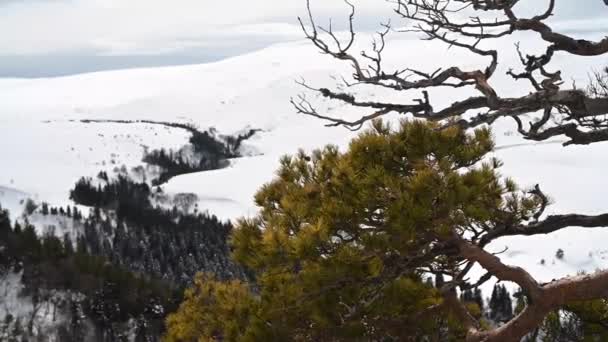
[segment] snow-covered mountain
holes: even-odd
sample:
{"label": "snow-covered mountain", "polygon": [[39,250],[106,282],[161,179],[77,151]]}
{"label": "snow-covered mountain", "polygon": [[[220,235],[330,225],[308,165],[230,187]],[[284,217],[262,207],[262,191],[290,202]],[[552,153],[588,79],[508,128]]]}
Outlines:
{"label": "snow-covered mountain", "polygon": [[[188,142],[188,131],[151,123],[84,122],[80,120],[146,120],[192,124],[203,130],[213,127],[221,134],[236,134],[250,128],[262,129],[241,147],[244,157],[232,159],[228,168],[177,176],[161,187],[166,194],[196,193],[199,207],[225,220],[255,214],[253,195],[258,188],[273,177],[280,156],[296,152],[300,148],[308,150],[330,143],[345,147],[354,133],[341,128],[326,128],[320,120],[296,114],[288,99],[305,90],[294,81],[304,78],[310,86],[335,86],[341,83],[340,75],[349,75],[350,67],[320,54],[306,42],[276,45],[260,51],[210,64],[103,72],[48,79],[0,79],[0,204],[11,209],[13,218],[21,214],[27,198],[57,206],[72,205],[68,192],[81,176],[93,176],[103,170],[110,172],[123,166],[129,170],[142,164],[143,150],[161,148],[178,149]],[[506,163],[502,171],[523,186],[538,184],[555,201],[546,214],[576,212],[593,214],[607,211],[608,178],[604,175],[608,162],[608,144],[562,147],[560,141],[532,144],[513,133],[514,123],[503,119],[493,127],[498,147],[495,154]],[[608,267],[608,231],[571,228],[546,236],[500,239],[489,248],[498,251],[508,245],[508,250],[501,256],[506,262],[524,266],[541,280],[549,280],[568,274]],[[392,40],[387,52],[387,63],[397,66],[409,66],[430,71],[445,65],[446,57],[457,66],[473,68],[485,61],[460,50],[417,40]],[[562,67],[564,79],[583,86],[586,82],[588,73],[606,62],[600,58],[574,59],[556,55],[556,66]],[[518,66],[514,48],[512,54],[501,57],[495,85],[505,95],[526,94],[529,90],[525,82],[516,83],[503,74],[509,67]],[[349,90],[368,98],[382,98],[407,103],[420,95],[414,92],[396,93],[363,87]],[[318,110],[337,116],[356,118],[362,111],[310,95],[311,101],[318,105]],[[431,90],[431,98],[436,106],[447,104],[458,96],[467,96],[473,89]],[[522,47],[534,52],[541,50],[523,35]],[[554,256],[560,247],[565,252],[562,260]],[[502,41],[494,43],[504,47],[510,43]]]}

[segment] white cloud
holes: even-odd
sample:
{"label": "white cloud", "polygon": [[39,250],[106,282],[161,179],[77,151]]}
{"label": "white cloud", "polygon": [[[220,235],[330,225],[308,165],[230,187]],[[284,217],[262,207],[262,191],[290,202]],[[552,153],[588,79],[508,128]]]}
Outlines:
{"label": "white cloud", "polygon": [[[296,16],[306,14],[305,0],[233,0],[229,1],[209,0],[0,0],[0,77],[22,57],[43,59],[52,56],[118,56],[173,56],[186,57],[212,55],[222,56],[240,53],[276,42],[304,38],[298,27]],[[608,7],[604,5],[602,0],[557,0],[558,19],[580,19],[566,25],[574,31],[590,24],[580,17],[608,17]],[[376,30],[379,22],[391,15],[393,5],[384,0],[352,0],[357,6],[356,24],[359,30]],[[327,16],[332,16],[337,27],[346,23],[348,8],[342,0],[311,0],[313,10],[321,23],[326,23]],[[532,0],[521,0],[518,11],[522,13],[542,10],[548,1]],[[128,60],[129,65],[138,66],[137,61]],[[9,62],[3,65],[3,58]]]}
{"label": "white cloud", "polygon": [[[0,43],[2,55],[41,54],[87,50],[97,50],[112,53],[140,48],[147,51],[159,47],[171,50],[183,44],[189,45],[193,42],[207,46],[210,42],[236,35],[250,36],[254,33],[262,35],[278,35],[295,34],[294,28],[285,26],[281,29],[277,27],[268,30],[269,26],[254,26],[278,18],[295,26],[296,16],[305,12],[304,0],[240,0],[224,1],[202,0],[101,0],[26,1],[13,1],[0,8]],[[314,7],[321,13],[345,14],[347,9],[341,0],[317,0]],[[377,13],[380,6],[371,6],[376,0],[359,0],[358,4],[363,15],[373,12]],[[389,12],[389,6],[385,4],[385,13]]]}

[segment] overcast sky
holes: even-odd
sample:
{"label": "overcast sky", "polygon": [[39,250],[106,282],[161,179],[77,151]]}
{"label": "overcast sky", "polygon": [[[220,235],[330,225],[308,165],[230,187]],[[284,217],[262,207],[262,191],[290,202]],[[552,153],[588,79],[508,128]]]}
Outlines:
{"label": "overcast sky", "polygon": [[[24,77],[53,76],[100,70],[131,67],[208,62],[258,49],[278,42],[301,39],[302,35],[297,26],[296,17],[305,13],[305,0],[64,0],[0,0],[0,77]],[[583,19],[594,17],[608,18],[608,9],[601,0],[558,0],[558,20],[582,20],[570,27],[586,29]],[[357,24],[360,30],[371,30],[390,13],[391,6],[383,0],[353,0],[358,6]],[[312,0],[314,11],[321,16],[333,16],[338,23],[348,12],[341,0]],[[523,6],[544,5],[545,0],[522,0]]]}

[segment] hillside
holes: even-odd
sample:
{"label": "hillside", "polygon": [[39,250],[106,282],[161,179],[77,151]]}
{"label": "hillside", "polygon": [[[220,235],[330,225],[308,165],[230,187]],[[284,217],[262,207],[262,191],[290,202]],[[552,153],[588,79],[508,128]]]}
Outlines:
{"label": "hillside", "polygon": [[[237,135],[251,129],[261,130],[240,145],[238,157],[230,158],[228,167],[176,176],[161,186],[163,193],[173,198],[179,194],[195,194],[198,209],[225,221],[256,214],[252,196],[260,186],[271,179],[281,156],[330,144],[345,146],[354,133],[341,128],[327,128],[318,120],[296,114],[288,99],[304,90],[294,81],[302,78],[312,86],[332,86],[340,82],[339,75],[348,75],[349,67],[320,54],[305,42],[275,45],[263,50],[210,64],[103,72],[48,79],[0,79],[0,144],[2,151],[0,174],[0,204],[11,211],[11,218],[22,217],[27,198],[56,207],[74,206],[69,191],[81,177],[94,177],[102,170],[112,175],[146,166],[142,160],[145,151],[163,148],[176,151],[188,144],[189,132],[183,129],[145,122],[126,124],[120,120],[170,122],[191,125],[203,131],[214,129],[218,135]],[[503,120],[494,125],[494,133],[498,147],[495,154],[506,163],[502,172],[527,188],[537,183],[555,201],[546,214],[574,212],[593,214],[607,210],[603,196],[608,188],[608,180],[604,171],[608,163],[607,145],[603,143],[587,146],[562,147],[559,141],[537,144],[527,142],[514,133],[514,122]],[[502,255],[506,262],[524,266],[538,279],[547,280],[583,270],[590,271],[608,266],[607,231],[572,228],[544,237],[502,239],[492,245],[491,250],[499,251],[509,247]],[[404,56],[422,69],[435,70],[435,56],[446,53],[443,46],[415,40],[392,41],[389,62],[399,66]],[[562,77],[585,85],[588,73],[605,62],[599,57],[581,65],[569,60],[556,58],[568,73]],[[320,99],[313,99],[319,110],[346,117],[355,117],[362,112]],[[399,94],[361,87],[356,92],[370,98],[382,97],[405,102],[417,97],[416,93]],[[528,91],[524,84],[515,84],[504,75],[495,80],[507,94],[524,94]],[[449,53],[457,65],[468,66],[480,60],[453,48]],[[438,104],[447,103],[458,93],[431,92]],[[34,213],[29,221],[43,234],[49,225]],[[515,64],[515,50],[510,60],[499,61],[502,68]],[[554,256],[561,247],[566,256],[560,260]],[[87,212],[89,208],[79,205],[80,209]]]}

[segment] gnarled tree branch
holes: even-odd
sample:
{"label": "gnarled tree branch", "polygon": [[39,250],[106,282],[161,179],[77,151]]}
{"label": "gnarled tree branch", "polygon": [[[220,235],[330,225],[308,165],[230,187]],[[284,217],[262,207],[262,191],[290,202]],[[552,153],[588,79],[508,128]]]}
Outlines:
{"label": "gnarled tree branch", "polygon": [[[489,57],[490,61],[486,67],[475,70],[463,70],[457,66],[442,67],[431,73],[409,68],[387,72],[383,66],[382,54],[385,49],[387,34],[392,31],[390,23],[384,24],[372,46],[373,53],[362,52],[360,58],[350,52],[354,45],[355,35],[353,24],[355,9],[351,3],[346,2],[350,8],[348,38],[342,42],[332,28],[317,27],[307,0],[309,26],[300,18],[301,26],[307,38],[323,53],[352,65],[354,83],[345,83],[350,87],[362,84],[373,85],[398,91],[421,90],[424,96],[407,104],[377,101],[371,102],[325,88],[307,88],[329,99],[364,108],[370,108],[373,112],[351,121],[318,113],[310,103],[291,100],[298,112],[328,121],[328,126],[343,126],[353,130],[360,129],[365,122],[392,112],[435,121],[450,119],[464,127],[473,127],[484,124],[490,124],[500,117],[513,117],[518,125],[518,131],[527,139],[540,141],[561,135],[571,139],[563,145],[595,143],[608,140],[608,93],[599,92],[606,83],[606,78],[596,77],[594,86],[590,87],[587,92],[576,89],[560,89],[563,85],[561,71],[549,72],[546,68],[557,51],[576,56],[596,56],[608,53],[608,37],[597,42],[573,38],[554,31],[545,21],[553,14],[556,0],[550,0],[544,13],[528,18],[519,18],[513,11],[514,5],[520,1],[440,0],[396,0],[395,12],[403,18],[416,24],[410,29],[401,30],[422,33],[424,39],[440,41],[448,45],[464,49],[478,56]],[[550,44],[542,56],[525,55],[517,45],[517,51],[524,69],[523,72],[507,71],[515,80],[528,79],[532,88],[531,94],[515,98],[501,97],[490,83],[497,67],[498,51],[480,48],[480,43],[487,39],[496,39],[513,34],[517,31],[529,31],[538,33],[541,40]],[[457,101],[442,109],[435,110],[426,90],[438,87],[459,87],[473,86],[481,95]],[[542,113],[540,119],[530,124],[530,128],[524,128],[523,115]],[[494,16],[493,20],[474,15],[475,11],[489,13]],[[472,11],[467,20],[462,20],[463,14]],[[370,62],[366,67],[364,60]]]}

